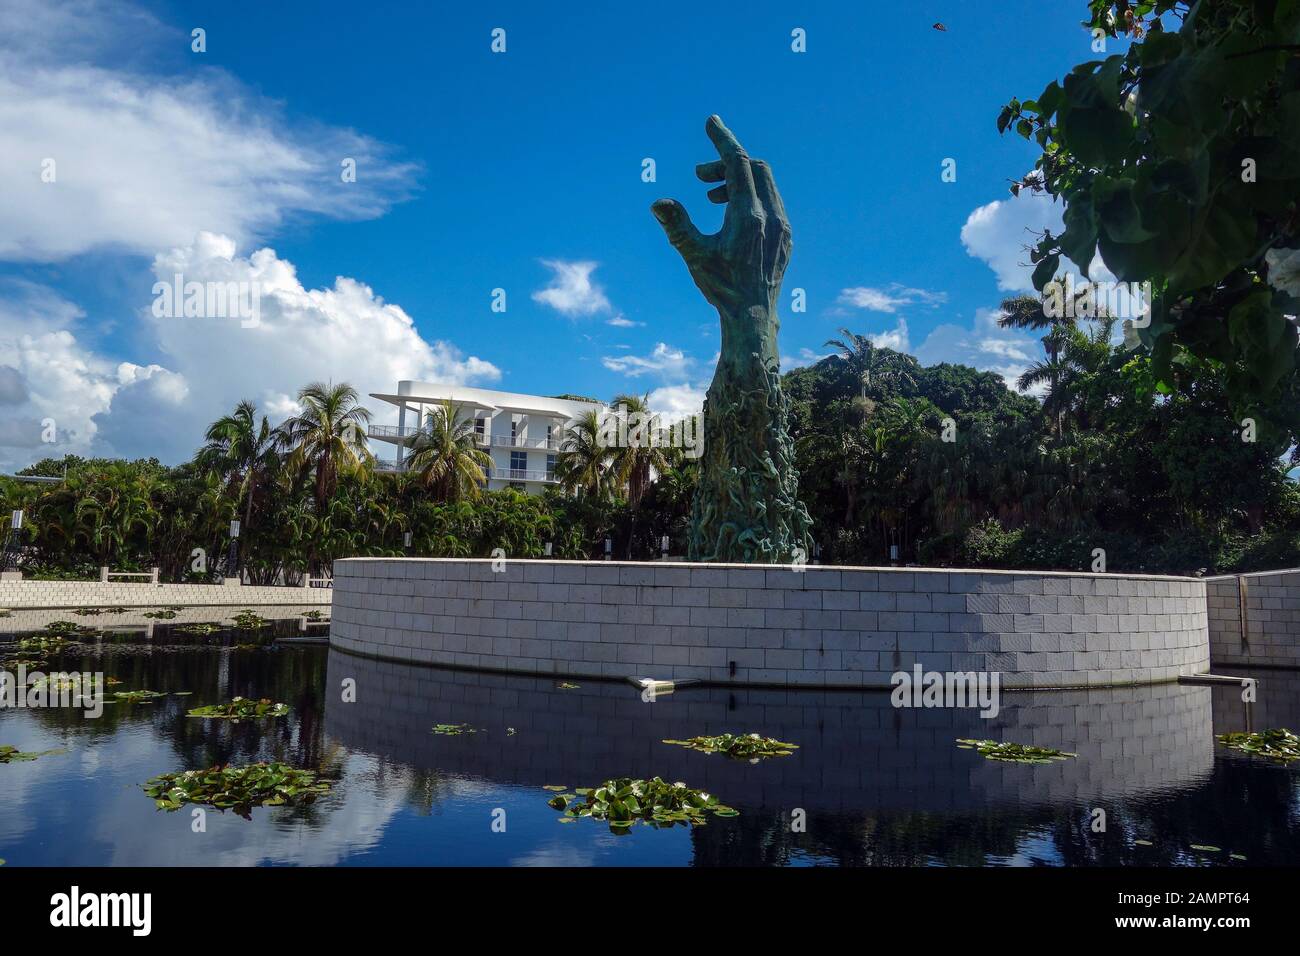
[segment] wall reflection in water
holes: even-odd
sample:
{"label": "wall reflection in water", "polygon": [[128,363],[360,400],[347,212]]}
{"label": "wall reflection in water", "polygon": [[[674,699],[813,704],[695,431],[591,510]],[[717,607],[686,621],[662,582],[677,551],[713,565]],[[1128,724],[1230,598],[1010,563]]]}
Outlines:
{"label": "wall reflection in water", "polygon": [[[590,785],[612,776],[661,776],[711,791],[743,811],[740,818],[693,831],[695,864],[752,864],[809,861],[875,864],[1038,862],[1068,864],[1144,864],[1216,862],[1197,859],[1190,845],[1212,843],[1256,863],[1292,861],[1298,848],[1295,771],[1215,754],[1214,733],[1241,721],[1237,690],[1175,684],[1098,690],[1004,694],[1000,715],[987,721],[973,711],[894,709],[887,694],[695,687],[646,703],[630,685],[582,681],[577,689],[559,690],[557,680],[434,669],[331,653],[327,669],[331,688],[348,676],[357,680],[357,703],[328,705],[325,731],[349,748],[386,756],[421,771],[539,788],[545,784]],[[795,755],[752,764],[691,752],[660,741],[729,731],[761,733],[801,745]],[[992,762],[954,746],[958,737],[979,737],[1051,746],[1079,754],[1076,760],[1031,766]],[[1271,712],[1258,705],[1254,719],[1294,718],[1295,686],[1279,680]],[[429,732],[437,723],[468,723],[482,732],[452,738]],[[1107,830],[1095,833],[1090,826],[1096,807],[1107,812]],[[807,811],[807,832],[791,830],[794,809]]]}

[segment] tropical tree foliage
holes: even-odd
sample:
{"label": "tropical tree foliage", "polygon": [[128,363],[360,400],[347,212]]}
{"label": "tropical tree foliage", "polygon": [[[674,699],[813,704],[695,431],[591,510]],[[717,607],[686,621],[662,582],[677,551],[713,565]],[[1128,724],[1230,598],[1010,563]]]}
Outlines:
{"label": "tropical tree foliage", "polygon": [[[1042,148],[1033,172],[1011,188],[1043,191],[1064,203],[1064,232],[1044,235],[1032,251],[1035,287],[1043,291],[1066,257],[1087,277],[1096,254],[1121,282],[1152,282],[1150,322],[1135,323],[1137,334],[1151,355],[1154,382],[1167,392],[1204,373],[1184,356],[1215,363],[1226,392],[1239,409],[1276,408],[1280,387],[1295,367],[1300,279],[1300,5],[1291,0],[1090,0],[1088,24],[1100,46],[1123,39],[1128,49],[1079,64],[1063,80],[1050,82],[1035,100],[1011,100],[998,118],[999,131],[1013,129]],[[1294,421],[1294,408],[1280,410]]]}

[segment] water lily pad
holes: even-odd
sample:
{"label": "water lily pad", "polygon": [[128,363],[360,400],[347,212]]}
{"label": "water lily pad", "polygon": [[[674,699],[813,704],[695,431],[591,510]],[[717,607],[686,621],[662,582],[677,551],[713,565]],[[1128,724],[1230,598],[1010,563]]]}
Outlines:
{"label": "water lily pad", "polygon": [[263,628],[270,624],[268,620],[260,616],[250,609],[244,609],[239,614],[235,615],[233,619],[235,627],[242,630],[254,630]]}
{"label": "water lily pad", "polygon": [[432,734],[445,735],[460,735],[479,732],[468,724],[445,724],[441,723],[435,725],[432,729]]}
{"label": "water lily pad", "polygon": [[22,762],[35,760],[39,757],[67,752],[62,749],[56,749],[40,752],[23,752],[10,745],[0,745],[0,764],[5,764],[13,762]]}
{"label": "water lily pad", "polygon": [[237,696],[227,703],[211,705],[192,709],[187,712],[187,717],[230,719],[235,722],[244,719],[250,719],[286,716],[291,710],[287,704],[274,702],[266,698],[254,700]]}
{"label": "water lily pad", "polygon": [[732,759],[751,759],[790,755],[798,746],[754,733],[733,735],[728,733],[716,736],[699,736],[683,740],[663,740],[663,743],[681,746],[706,753],[721,753]]}
{"label": "water lily pad", "polygon": [[563,796],[552,797],[547,804],[565,814],[560,819],[588,817],[606,822],[614,833],[627,832],[637,822],[660,828],[667,828],[680,824],[691,826],[704,825],[709,814],[724,816],[738,815],[738,811],[719,803],[716,797],[706,792],[692,789],[680,782],[668,783],[658,776],[648,780],[617,778],[606,781],[596,788],[579,788],[574,791],[577,795],[571,802]]}
{"label": "water lily pad", "polygon": [[1300,737],[1285,728],[1278,728],[1252,733],[1229,733],[1217,735],[1216,739],[1230,749],[1243,753],[1281,763],[1288,763],[1300,758]]}
{"label": "water lily pad", "polygon": [[567,787],[563,785],[544,785],[543,789],[550,791],[557,792],[561,792],[566,791]]}
{"label": "water lily pad", "polygon": [[177,615],[176,611],[169,609],[159,609],[159,610],[143,612],[143,616],[147,618],[162,620],[169,620],[174,619]]}
{"label": "water lily pad", "polygon": [[563,681],[556,684],[557,689],[579,689],[580,685],[571,682]]}
{"label": "water lily pad", "polygon": [[957,744],[972,748],[988,759],[1009,762],[1041,764],[1077,757],[1077,754],[1050,748],[989,740],[957,739]]}
{"label": "water lily pad", "polygon": [[314,771],[296,769],[281,763],[259,763],[242,767],[213,767],[208,769],[164,774],[152,778],[143,785],[144,792],[154,799],[158,809],[174,812],[187,804],[202,804],[222,810],[230,809],[245,819],[251,819],[251,809],[256,806],[310,804],[320,795],[330,793],[331,783],[317,779]]}
{"label": "water lily pad", "polygon": [[181,633],[202,636],[207,636],[222,629],[221,623],[213,622],[195,622],[178,627],[177,630]]}
{"label": "water lily pad", "polygon": [[129,704],[142,703],[150,703],[168,694],[145,689],[134,691],[119,691],[106,696],[105,703],[125,703]]}
{"label": "water lily pad", "polygon": [[1221,852],[1221,848],[1207,845],[1198,845],[1194,844],[1189,847],[1193,850],[1204,852],[1212,852],[1216,853]]}

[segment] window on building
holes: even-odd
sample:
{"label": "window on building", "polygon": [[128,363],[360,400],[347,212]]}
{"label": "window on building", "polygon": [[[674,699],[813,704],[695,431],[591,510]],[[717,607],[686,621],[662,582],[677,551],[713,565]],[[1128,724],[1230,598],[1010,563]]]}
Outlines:
{"label": "window on building", "polygon": [[527,452],[519,451],[515,451],[511,453],[511,477],[524,477],[523,472],[527,470],[528,465],[527,460]]}
{"label": "window on building", "polygon": [[546,462],[546,474],[547,478],[553,480],[555,476],[555,472],[557,460],[557,456],[554,454],[548,454]]}
{"label": "window on building", "polygon": [[483,442],[486,434],[486,425],[487,421],[485,417],[476,417],[474,429],[476,438],[480,443]]}
{"label": "window on building", "polygon": [[519,424],[518,420],[512,418],[511,425],[511,436],[512,440],[518,438],[518,434]]}

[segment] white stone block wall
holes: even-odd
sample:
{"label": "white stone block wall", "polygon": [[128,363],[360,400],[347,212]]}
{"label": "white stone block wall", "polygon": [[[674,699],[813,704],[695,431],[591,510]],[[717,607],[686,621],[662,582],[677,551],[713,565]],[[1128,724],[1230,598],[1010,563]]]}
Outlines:
{"label": "white stone block wall", "polygon": [[151,607],[173,605],[238,605],[243,606],[289,604],[327,605],[331,603],[331,588],[255,586],[230,586],[210,584],[167,584],[153,585],[146,583],[82,581],[43,581],[27,579],[0,582],[0,609],[30,608],[131,607]]}
{"label": "white stone block wall", "polygon": [[921,569],[808,567],[803,573],[782,567],[615,562],[511,561],[497,574],[488,559],[355,559],[336,561],[331,644],[345,650],[414,663],[548,675],[688,679],[748,685],[832,687],[887,687],[896,671],[999,671],[1005,687],[1077,687],[1161,682],[1209,670],[1209,647],[1204,580],[1171,577]]}
{"label": "white stone block wall", "polygon": [[[1300,668],[1300,568],[1206,579],[1211,660],[1216,665]],[[1243,583],[1246,597],[1244,636],[1240,595]]]}

